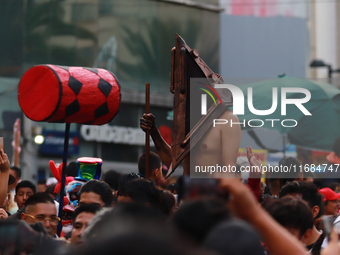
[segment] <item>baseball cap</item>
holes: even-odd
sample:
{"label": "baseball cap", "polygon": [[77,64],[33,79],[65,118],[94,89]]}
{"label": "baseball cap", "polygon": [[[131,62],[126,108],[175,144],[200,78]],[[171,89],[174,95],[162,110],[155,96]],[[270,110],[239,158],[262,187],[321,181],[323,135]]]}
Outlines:
{"label": "baseball cap", "polygon": [[319,192],[322,196],[323,194],[323,202],[332,200],[336,200],[340,198],[340,193],[337,193],[332,190],[329,188],[323,188],[319,190]]}
{"label": "baseball cap", "polygon": [[9,174],[9,178],[8,185],[10,185],[14,183],[16,179],[15,178],[13,175]]}

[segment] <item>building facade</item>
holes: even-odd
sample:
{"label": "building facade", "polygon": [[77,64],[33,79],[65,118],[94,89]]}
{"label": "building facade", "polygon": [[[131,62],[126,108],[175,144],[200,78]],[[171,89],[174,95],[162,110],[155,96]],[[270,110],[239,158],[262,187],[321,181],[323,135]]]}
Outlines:
{"label": "building facade", "polygon": [[[41,64],[48,64],[104,68],[114,73],[119,81],[122,89],[122,98],[119,113],[110,123],[102,126],[88,126],[77,124],[71,124],[71,132],[69,161],[74,161],[80,156],[99,157],[104,161],[103,170],[113,169],[123,172],[137,171],[137,160],[143,149],[144,132],[139,129],[139,121],[145,109],[145,83],[151,83],[151,111],[156,117],[156,123],[165,136],[171,137],[172,121],[167,119],[168,112],[172,110],[173,97],[170,91],[171,49],[174,45],[176,33],[180,34],[192,48],[198,49],[201,56],[214,71],[219,72],[219,16],[220,10],[218,1],[193,1],[189,4],[176,1],[121,0],[8,0],[0,3],[1,36],[0,81],[0,94],[1,100],[0,111],[2,118],[0,129],[5,141],[6,152],[12,157],[11,143],[13,134],[13,125],[16,118],[22,118],[22,133],[20,165],[23,170],[23,179],[35,180],[50,177],[48,161],[53,159],[57,164],[62,161],[61,149],[65,124],[34,122],[26,118],[23,114],[17,101],[18,85],[21,77],[30,67]],[[45,139],[42,145],[34,143],[35,135],[43,135]]]}

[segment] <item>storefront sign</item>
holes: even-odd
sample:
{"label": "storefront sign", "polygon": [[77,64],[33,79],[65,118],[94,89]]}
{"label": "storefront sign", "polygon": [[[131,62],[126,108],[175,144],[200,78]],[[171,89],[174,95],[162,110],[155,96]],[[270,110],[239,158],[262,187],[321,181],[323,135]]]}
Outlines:
{"label": "storefront sign", "polygon": [[[80,130],[81,136],[85,141],[92,141],[108,143],[122,144],[139,145],[145,145],[145,133],[140,128],[136,128],[120,126],[111,126],[107,124],[100,126],[82,125]],[[154,146],[151,138],[150,140],[150,146]]]}
{"label": "storefront sign", "polygon": [[[40,151],[42,154],[53,155],[63,155],[64,143],[64,132],[54,131],[43,130],[42,134],[44,137],[44,141],[41,145],[40,147]],[[79,154],[79,141],[80,137],[78,132],[70,132],[69,139],[68,155],[75,155]]]}

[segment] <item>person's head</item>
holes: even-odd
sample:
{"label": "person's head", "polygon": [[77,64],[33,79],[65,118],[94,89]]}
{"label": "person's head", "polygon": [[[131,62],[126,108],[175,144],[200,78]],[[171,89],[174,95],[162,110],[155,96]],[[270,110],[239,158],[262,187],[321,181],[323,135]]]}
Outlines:
{"label": "person's head", "polygon": [[82,235],[84,246],[77,249],[78,252],[72,254],[99,254],[103,255],[116,254],[116,255],[131,254],[147,255],[154,254],[171,255],[192,254],[199,255],[203,254],[208,255],[208,252],[201,253],[197,252],[197,248],[190,245],[190,242],[178,235],[171,226],[165,224],[165,220],[157,211],[138,203],[118,203],[115,208],[111,208],[103,209],[95,215]]}
{"label": "person's head", "polygon": [[25,208],[25,212],[20,216],[23,220],[30,224],[31,223],[42,222],[49,234],[53,237],[55,237],[57,229],[57,226],[59,219],[57,216],[57,210],[53,198],[49,194],[40,192],[42,193],[37,193],[33,195],[26,201]]}
{"label": "person's head", "polygon": [[52,184],[46,187],[48,188],[45,189],[45,193],[49,194],[52,198],[55,198],[57,194],[55,193],[54,192],[56,184]]}
{"label": "person's head", "polygon": [[306,201],[311,209],[313,216],[314,221],[322,216],[324,211],[323,208],[322,197],[317,188],[313,183],[309,182],[299,182],[293,181],[295,182],[291,182],[287,183],[284,187],[283,186],[279,193],[279,197],[282,198],[288,195],[291,196],[299,196],[305,201]]}
{"label": "person's head", "polygon": [[79,205],[86,204],[94,204],[98,205],[102,207],[108,207],[112,206],[113,200],[113,195],[109,185],[105,182],[93,179],[85,183],[81,188],[79,194]]}
{"label": "person's head", "polygon": [[313,183],[315,177],[313,172],[309,171],[307,173],[307,171],[303,173],[303,181],[307,182],[311,182]]}
{"label": "person's head", "polygon": [[276,199],[271,201],[266,205],[266,209],[273,218],[284,227],[291,233],[299,240],[305,245],[309,241],[312,234],[313,224],[313,216],[309,206],[301,199],[297,197],[286,196],[286,197],[280,199]]}
{"label": "person's head", "polygon": [[65,175],[67,176],[74,177],[78,177],[78,171],[76,162],[72,161],[74,162],[70,162],[68,165],[67,164],[66,171]]}
{"label": "person's head", "polygon": [[161,199],[160,196],[160,192],[155,184],[151,181],[144,179],[136,179],[126,183],[123,187],[119,189],[117,195],[117,199],[118,203],[127,202],[135,202],[139,203],[156,208],[159,208]]}
{"label": "person's head", "polygon": [[288,169],[296,169],[298,170],[291,176],[286,176],[286,173],[281,173],[282,176],[281,181],[281,187],[287,183],[289,181],[294,181],[292,180],[301,181],[303,180],[303,173],[299,171],[298,171],[300,168],[302,164],[297,158],[291,157],[285,157],[280,160],[279,160],[278,164],[280,168],[284,168],[284,167]]}
{"label": "person's head", "polygon": [[160,191],[161,199],[161,204],[160,209],[164,214],[168,216],[172,215],[173,211],[174,211],[176,204],[176,200],[173,194],[170,192],[166,190],[162,190]]}
{"label": "person's head", "polygon": [[190,201],[188,201],[179,207],[179,208],[173,215],[172,219],[175,226],[180,232],[197,243],[201,243],[204,239],[210,230],[214,227],[219,223],[230,218],[230,212],[226,205],[225,201],[214,198],[203,198]]}
{"label": "person's head", "polygon": [[340,137],[339,137],[337,138],[336,138],[333,144],[333,151],[339,158],[340,156]]}
{"label": "person's head", "polygon": [[[156,181],[160,180],[162,177],[162,162],[159,156],[155,153],[151,151],[150,153],[149,160],[149,179]],[[139,158],[138,163],[138,167],[139,173],[145,176],[146,175],[145,166],[145,153],[143,153]]]}
{"label": "person's head", "polygon": [[13,184],[9,185],[9,188],[10,190],[15,189],[16,185],[17,185],[21,178],[21,169],[19,167],[13,166],[11,167],[10,168],[9,173],[15,178],[15,182]]}
{"label": "person's head", "polygon": [[82,244],[82,240],[81,236],[91,219],[95,216],[96,212],[100,210],[101,208],[100,206],[92,204],[84,204],[76,208],[73,214],[73,228],[71,234],[70,242],[73,244]]}
{"label": "person's head", "polygon": [[334,192],[338,193],[340,190],[340,183],[338,182],[333,182],[329,183],[325,186],[327,187],[334,191]]}
{"label": "person's head", "polygon": [[319,190],[319,193],[323,196],[322,200],[324,203],[324,214],[327,215],[337,215],[339,206],[340,193],[336,193],[332,190],[329,188],[323,188]]}
{"label": "person's head", "polygon": [[34,194],[36,193],[36,186],[31,182],[27,180],[24,180],[17,184],[16,189],[16,193],[14,197],[14,202],[16,202],[18,206],[19,210],[20,209],[25,206],[25,204],[28,198]]}
{"label": "person's head", "polygon": [[313,183],[317,188],[318,190],[324,187],[322,186],[323,184],[323,179],[321,178],[314,178]]}
{"label": "person's head", "polygon": [[118,190],[122,188],[125,184],[135,179],[140,179],[142,178],[139,174],[132,172],[131,173],[123,175],[118,179]]}
{"label": "person's head", "polygon": [[[280,171],[278,172],[271,172],[268,176],[268,186],[272,195],[277,195],[281,188],[289,182],[291,182],[295,180],[298,181],[302,181],[303,179],[303,173],[299,171],[293,172],[293,171],[288,173],[284,171]],[[278,163],[280,169],[300,169],[301,163],[298,159],[291,157],[285,157],[281,159],[280,159]]]}
{"label": "person's head", "polygon": [[261,244],[260,237],[256,231],[249,225],[245,222],[240,220],[228,220],[220,223],[210,231],[204,241],[203,246],[208,249],[218,252],[218,254],[249,255],[263,255],[265,254]]}
{"label": "person's head", "polygon": [[113,192],[117,191],[118,189],[118,179],[123,175],[114,170],[110,170],[106,172],[105,173],[102,178],[102,180],[108,184]]}
{"label": "person's head", "polygon": [[43,180],[39,180],[38,182],[37,189],[38,187],[38,192],[45,192],[46,188],[47,188],[46,183],[46,179],[41,179]]}

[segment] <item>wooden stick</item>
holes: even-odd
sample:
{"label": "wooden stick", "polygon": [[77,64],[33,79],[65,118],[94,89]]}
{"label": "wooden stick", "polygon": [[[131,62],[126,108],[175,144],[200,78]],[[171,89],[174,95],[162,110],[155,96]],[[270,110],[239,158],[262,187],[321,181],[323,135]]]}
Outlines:
{"label": "wooden stick", "polygon": [[[149,131],[146,132],[145,147],[145,178],[148,179],[149,179],[149,166],[150,148],[150,136]],[[146,96],[145,100],[146,106],[146,114],[150,113],[150,83],[146,83]]]}

